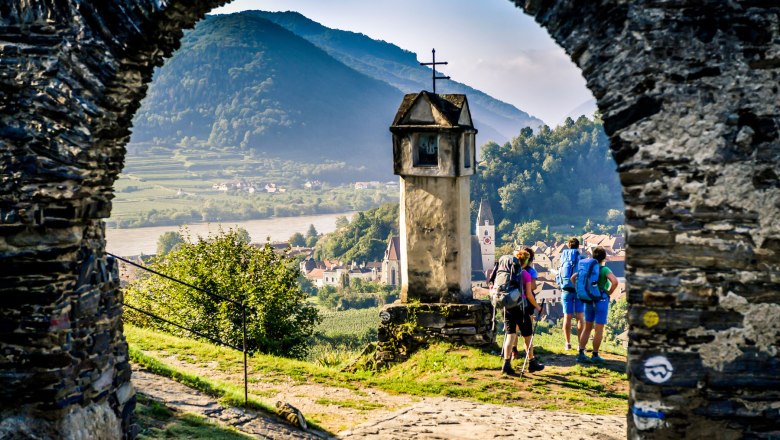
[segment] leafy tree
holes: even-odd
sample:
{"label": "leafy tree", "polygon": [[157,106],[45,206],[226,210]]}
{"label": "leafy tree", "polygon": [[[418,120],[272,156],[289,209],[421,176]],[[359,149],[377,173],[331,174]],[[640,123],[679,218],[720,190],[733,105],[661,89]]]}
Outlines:
{"label": "leafy tree", "polygon": [[306,246],[310,247],[314,247],[316,244],[319,238],[319,234],[313,224],[310,224],[310,225],[306,233]]}
{"label": "leafy tree", "polygon": [[587,219],[583,227],[583,233],[593,233],[595,232],[595,228],[593,223],[591,219]]}
{"label": "leafy tree", "polygon": [[184,242],[184,240],[180,232],[173,231],[169,231],[160,235],[157,242],[157,256],[163,256],[174,250]]}
{"label": "leafy tree", "polygon": [[289,244],[292,246],[299,246],[301,247],[306,246],[306,240],[303,235],[299,232],[296,232],[291,236],[289,240]]}
{"label": "leafy tree", "polygon": [[628,309],[628,304],[626,298],[620,299],[612,302],[609,308],[608,315],[607,328],[612,335],[616,336],[624,332],[628,325],[627,321]]}
{"label": "leafy tree", "polygon": [[251,239],[250,235],[246,229],[242,228],[239,228],[235,229],[238,239],[243,243],[247,244],[251,243]]}
{"label": "leafy tree", "polygon": [[533,221],[520,224],[514,228],[513,233],[516,245],[531,245],[537,241],[546,240],[548,236],[543,229],[539,220],[533,220]]}
{"label": "leafy tree", "polygon": [[335,221],[336,229],[341,229],[347,227],[349,224],[349,219],[345,216],[341,215],[343,216],[338,216]]}
{"label": "leafy tree", "polygon": [[318,259],[338,259],[344,261],[377,261],[382,259],[389,237],[398,234],[398,203],[388,203],[364,212],[358,212],[346,227],[325,236],[319,240],[315,248],[314,256]]}
{"label": "leafy tree", "polygon": [[606,219],[608,224],[613,225],[622,225],[624,221],[624,216],[623,212],[616,209],[611,209],[607,211],[607,217]]}
{"label": "leafy tree", "polygon": [[[154,260],[150,266],[157,271],[205,290],[251,307],[247,314],[248,349],[270,354],[300,357],[305,355],[308,347],[307,341],[319,320],[317,310],[305,301],[307,297],[298,284],[300,273],[294,261],[285,255],[277,255],[268,242],[262,247],[251,246],[240,230],[231,229],[205,238],[199,236],[196,241],[185,241],[180,248]],[[189,327],[206,336],[224,341],[238,348],[242,342],[242,308],[228,301],[222,300],[166,279],[150,274],[131,283],[126,290],[125,300],[129,305],[155,314],[175,323]],[[134,324],[163,330],[175,335],[192,336],[188,332],[165,323],[156,321],[131,309],[126,309],[124,319]]]}
{"label": "leafy tree", "polygon": [[[542,224],[575,224],[583,222],[586,218],[605,219],[605,224],[612,224],[604,215],[610,210],[618,212],[622,209],[621,187],[601,120],[581,116],[577,120],[567,119],[565,123],[553,129],[543,125],[536,134],[529,128],[522,129],[519,136],[502,145],[490,141],[482,147],[482,160],[472,179],[471,198],[476,201],[483,199],[489,200],[497,227],[497,236],[504,242],[516,241],[515,226],[535,220],[540,220]],[[476,216],[476,209],[472,209],[472,215]]]}

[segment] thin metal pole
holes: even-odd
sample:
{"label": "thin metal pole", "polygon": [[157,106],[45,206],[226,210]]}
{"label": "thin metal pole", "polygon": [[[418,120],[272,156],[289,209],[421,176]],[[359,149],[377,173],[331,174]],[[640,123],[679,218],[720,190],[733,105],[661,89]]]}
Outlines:
{"label": "thin metal pole", "polygon": [[244,369],[244,377],[245,399],[245,405],[249,404],[248,403],[248,383],[247,360],[247,349],[246,326],[246,308],[242,306],[242,320],[243,342],[243,347]]}

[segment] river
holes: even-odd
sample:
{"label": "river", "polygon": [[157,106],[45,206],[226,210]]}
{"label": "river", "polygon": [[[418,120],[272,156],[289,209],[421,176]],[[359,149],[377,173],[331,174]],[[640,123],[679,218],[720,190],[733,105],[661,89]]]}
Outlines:
{"label": "river", "polygon": [[[221,224],[223,229],[239,227],[247,230],[253,242],[264,242],[268,236],[271,241],[281,241],[289,239],[292,234],[299,232],[305,235],[310,225],[314,225],[315,229],[320,233],[328,233],[334,231],[337,217],[344,216],[351,219],[355,212],[327,214],[307,216],[274,218],[239,222],[226,222]],[[165,232],[179,230],[179,226],[158,226],[149,227],[122,229],[106,228],[106,247],[107,251],[120,256],[129,256],[156,253],[156,247],[159,236]],[[195,223],[186,225],[192,236],[202,235],[206,236],[210,232],[216,232],[220,225],[215,223]]]}

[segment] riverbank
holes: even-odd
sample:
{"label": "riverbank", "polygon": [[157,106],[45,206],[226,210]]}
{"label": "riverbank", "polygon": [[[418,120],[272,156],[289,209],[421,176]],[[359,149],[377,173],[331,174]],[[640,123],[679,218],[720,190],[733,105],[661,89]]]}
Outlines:
{"label": "riverbank", "polygon": [[342,216],[351,219],[356,212],[289,217],[272,218],[237,222],[209,223],[194,223],[178,226],[162,226],[135,228],[106,228],[106,247],[107,251],[120,256],[127,256],[156,253],[156,244],[160,235],[169,231],[177,231],[182,227],[186,227],[193,236],[201,235],[205,236],[218,230],[220,226],[224,229],[240,227],[247,230],[253,242],[264,242],[267,238],[273,241],[280,241],[289,239],[295,232],[305,233],[312,224],[319,233],[326,233],[333,232],[336,228],[336,218]]}

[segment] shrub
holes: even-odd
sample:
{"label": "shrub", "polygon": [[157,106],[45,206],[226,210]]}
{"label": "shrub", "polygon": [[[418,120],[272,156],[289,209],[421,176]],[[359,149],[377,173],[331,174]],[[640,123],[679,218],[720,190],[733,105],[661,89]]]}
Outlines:
{"label": "shrub", "polygon": [[[297,357],[304,357],[308,348],[306,342],[319,320],[317,309],[306,303],[307,294],[302,292],[298,283],[299,269],[292,258],[275,254],[269,243],[261,247],[250,246],[245,231],[231,229],[226,232],[220,230],[217,235],[192,241],[188,238],[175,250],[164,256],[156,258],[151,264],[152,269],[200,288],[252,307],[247,313],[248,349],[270,354]],[[175,323],[188,327],[208,337],[221,340],[235,347],[242,346],[242,308],[228,301],[220,300],[201,292],[155,275],[149,275],[132,282],[126,290],[125,302],[132,306],[155,314]],[[133,324],[160,329],[175,335],[190,336],[189,332],[168,324],[151,319],[131,309],[125,309],[125,319]]]}

